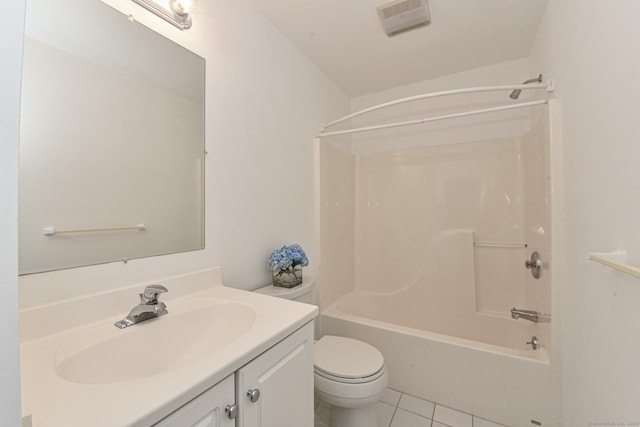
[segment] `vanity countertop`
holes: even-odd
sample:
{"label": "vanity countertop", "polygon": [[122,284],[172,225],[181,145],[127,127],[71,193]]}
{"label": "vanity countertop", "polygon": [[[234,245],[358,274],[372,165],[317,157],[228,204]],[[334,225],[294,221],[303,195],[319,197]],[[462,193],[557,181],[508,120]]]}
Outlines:
{"label": "vanity countertop", "polygon": [[[31,416],[32,426],[62,427],[87,426],[150,426],[220,381],[313,319],[319,311],[315,306],[275,298],[222,286],[220,269],[211,269],[195,273],[159,281],[170,290],[165,300],[170,314],[121,330],[115,327],[114,322],[121,319],[136,302],[137,294],[144,288],[145,284],[91,297],[89,301],[77,300],[20,312],[23,325],[21,349],[21,373],[23,417]],[[120,338],[129,332],[156,331],[169,324],[170,316],[178,316],[192,305],[210,302],[236,307],[244,306],[253,313],[252,321],[243,333],[214,351],[179,364],[166,371],[135,378],[93,380],[86,383],[64,379],[60,372],[61,364],[68,356],[115,337]],[[78,324],[82,311],[95,302],[102,306],[88,324]],[[195,321],[193,327],[183,329],[185,336],[207,334],[202,325]],[[148,359],[153,362],[157,349],[148,348]],[[128,356],[124,347],[121,358],[116,362],[126,364]],[[110,311],[103,306],[117,306],[109,317],[101,313]],[[131,307],[122,306],[127,299]],[[173,289],[176,297],[168,298]],[[210,340],[216,340],[216,334],[212,334]]]}

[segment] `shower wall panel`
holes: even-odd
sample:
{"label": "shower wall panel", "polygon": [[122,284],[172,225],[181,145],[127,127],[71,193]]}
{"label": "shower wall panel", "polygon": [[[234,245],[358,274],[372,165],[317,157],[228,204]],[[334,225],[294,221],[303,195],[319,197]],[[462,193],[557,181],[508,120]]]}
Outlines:
{"label": "shower wall panel", "polygon": [[355,185],[354,158],[350,151],[346,150],[344,144],[334,144],[324,141],[319,145],[320,195],[320,257],[319,276],[317,281],[320,285],[319,300],[321,309],[327,307],[342,295],[353,290],[355,281],[354,258],[354,215]]}
{"label": "shower wall panel", "polygon": [[[524,137],[525,179],[525,191],[527,195],[525,206],[525,229],[528,246],[526,254],[527,259],[533,251],[538,251],[543,261],[543,268],[539,279],[535,279],[531,274],[527,273],[525,277],[525,308],[551,314],[551,283],[552,265],[548,262],[551,258],[551,189],[550,156],[550,138],[548,110],[546,108],[531,129]],[[542,344],[550,348],[550,323],[538,323],[536,335]]]}
{"label": "shower wall panel", "polygon": [[[525,181],[522,138],[505,138],[477,142],[399,151],[358,155],[356,163],[356,289],[376,292],[395,292],[407,287],[414,286],[436,289],[442,285],[433,281],[429,271],[434,268],[440,236],[452,230],[472,230],[477,243],[523,243],[525,239]],[[524,272],[523,263],[524,249],[475,247],[475,305],[477,311],[507,315],[511,307],[525,302]],[[460,268],[470,267],[461,263]],[[458,284],[463,288],[469,284]]]}

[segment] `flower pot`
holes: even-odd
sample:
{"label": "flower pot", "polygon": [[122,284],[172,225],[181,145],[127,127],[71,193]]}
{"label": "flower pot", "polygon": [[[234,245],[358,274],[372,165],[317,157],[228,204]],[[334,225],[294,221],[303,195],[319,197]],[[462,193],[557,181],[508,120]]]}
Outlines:
{"label": "flower pot", "polygon": [[291,288],[302,284],[302,266],[297,266],[292,269],[286,270],[281,270],[273,273],[273,285],[278,287]]}

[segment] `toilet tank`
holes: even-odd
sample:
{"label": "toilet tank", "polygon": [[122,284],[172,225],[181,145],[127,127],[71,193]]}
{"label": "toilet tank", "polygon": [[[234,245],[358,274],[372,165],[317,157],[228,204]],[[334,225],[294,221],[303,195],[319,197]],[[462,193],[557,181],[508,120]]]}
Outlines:
{"label": "toilet tank", "polygon": [[303,278],[303,282],[302,284],[292,288],[288,288],[278,287],[271,285],[256,289],[254,292],[258,293],[305,303],[310,304],[314,304],[313,294],[314,282],[312,278]]}

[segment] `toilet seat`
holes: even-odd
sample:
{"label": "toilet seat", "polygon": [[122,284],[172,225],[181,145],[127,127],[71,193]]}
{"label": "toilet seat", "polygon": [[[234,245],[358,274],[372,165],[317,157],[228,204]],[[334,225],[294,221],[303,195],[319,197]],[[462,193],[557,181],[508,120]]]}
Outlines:
{"label": "toilet seat", "polygon": [[337,382],[347,384],[358,384],[367,383],[375,380],[381,377],[385,373],[385,369],[380,369],[377,373],[371,376],[362,378],[346,378],[329,374],[318,369],[314,367],[314,373],[319,376],[326,379]]}
{"label": "toilet seat", "polygon": [[384,375],[384,359],[379,350],[369,344],[349,338],[328,335],[321,338],[314,346],[314,374],[329,380],[347,384],[360,384],[374,381]]}

